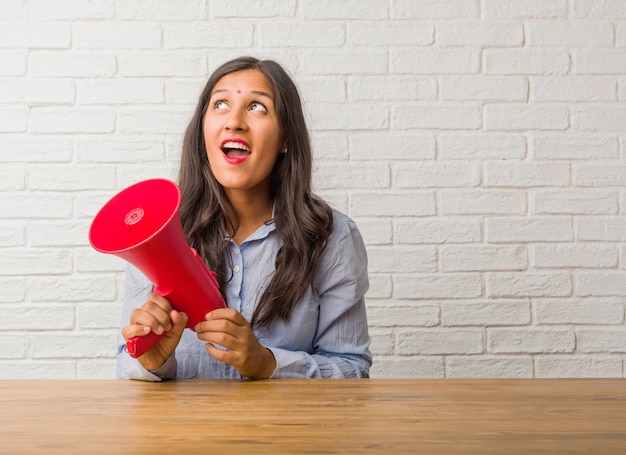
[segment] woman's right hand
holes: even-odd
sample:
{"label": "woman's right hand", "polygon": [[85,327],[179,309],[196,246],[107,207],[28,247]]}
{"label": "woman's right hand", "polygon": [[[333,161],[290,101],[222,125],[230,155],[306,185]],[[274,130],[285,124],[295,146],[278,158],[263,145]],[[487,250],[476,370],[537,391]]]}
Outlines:
{"label": "woman's right hand", "polygon": [[179,342],[187,322],[187,315],[173,309],[169,301],[157,293],[152,293],[141,307],[133,310],[130,316],[130,324],[122,328],[122,334],[125,340],[138,336],[144,336],[152,332],[158,335],[167,332],[159,341],[144,354],[136,358],[146,370],[155,370],[163,365],[172,354]]}

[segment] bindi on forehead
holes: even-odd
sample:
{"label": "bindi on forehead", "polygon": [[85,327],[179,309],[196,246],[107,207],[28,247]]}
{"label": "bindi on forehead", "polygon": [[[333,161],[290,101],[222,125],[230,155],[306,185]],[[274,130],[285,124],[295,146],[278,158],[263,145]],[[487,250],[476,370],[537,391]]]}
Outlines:
{"label": "bindi on forehead", "polygon": [[237,92],[237,94],[241,94],[241,90],[238,89]]}

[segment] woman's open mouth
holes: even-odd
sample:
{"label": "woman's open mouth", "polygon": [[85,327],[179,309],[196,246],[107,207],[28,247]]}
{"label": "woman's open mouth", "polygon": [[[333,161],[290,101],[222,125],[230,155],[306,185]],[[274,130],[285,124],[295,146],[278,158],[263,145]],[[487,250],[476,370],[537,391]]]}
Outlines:
{"label": "woman's open mouth", "polygon": [[244,161],[249,157],[251,153],[250,146],[244,141],[237,139],[228,139],[223,141],[221,145],[221,149],[227,162],[234,164],[238,164]]}

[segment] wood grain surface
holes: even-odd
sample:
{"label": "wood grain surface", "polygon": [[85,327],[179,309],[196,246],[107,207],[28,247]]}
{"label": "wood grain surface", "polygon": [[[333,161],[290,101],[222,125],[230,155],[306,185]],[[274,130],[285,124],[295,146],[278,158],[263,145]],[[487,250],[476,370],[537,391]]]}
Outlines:
{"label": "wood grain surface", "polygon": [[626,454],[626,380],[622,379],[458,379],[371,379],[363,380],[175,381],[161,383],[85,380],[0,381],[0,454],[75,453],[140,454],[305,453],[437,453],[456,454],[475,453],[534,454],[541,453]]}

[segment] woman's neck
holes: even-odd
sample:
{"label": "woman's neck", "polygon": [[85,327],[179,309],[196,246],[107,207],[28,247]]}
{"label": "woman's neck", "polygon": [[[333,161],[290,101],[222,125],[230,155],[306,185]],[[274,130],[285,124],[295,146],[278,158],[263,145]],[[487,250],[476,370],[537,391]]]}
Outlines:
{"label": "woman's neck", "polygon": [[230,233],[235,243],[240,244],[261,226],[272,219],[273,201],[269,193],[262,192],[255,194],[248,192],[230,192],[228,196],[235,211],[239,224],[236,232]]}

